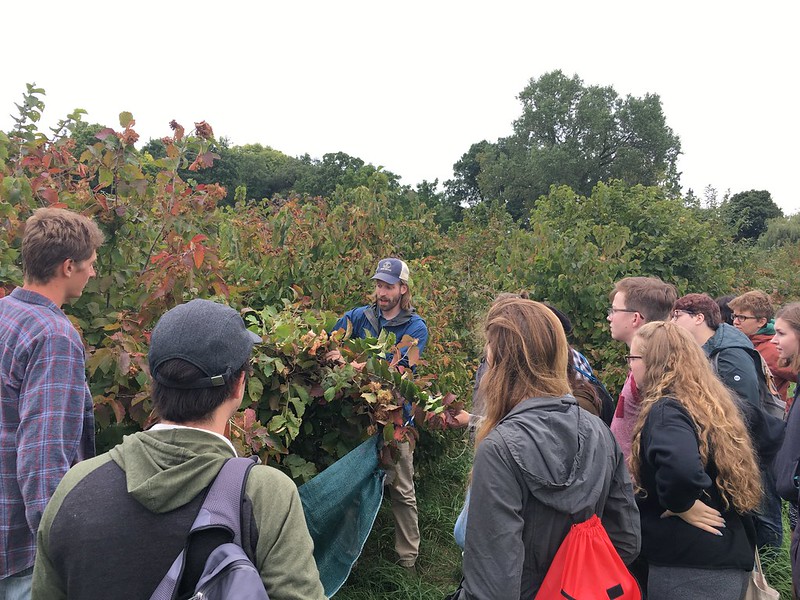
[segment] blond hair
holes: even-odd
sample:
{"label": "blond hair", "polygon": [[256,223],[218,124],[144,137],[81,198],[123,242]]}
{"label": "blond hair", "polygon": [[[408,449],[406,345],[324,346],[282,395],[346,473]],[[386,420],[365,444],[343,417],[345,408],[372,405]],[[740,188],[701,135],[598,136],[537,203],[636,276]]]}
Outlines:
{"label": "blond hair", "polygon": [[759,507],[762,495],[760,472],[751,440],[733,395],[715,375],[703,351],[690,334],[677,325],[666,322],[652,322],[639,329],[634,339],[638,341],[638,349],[646,369],[643,380],[636,382],[643,398],[639,415],[634,427],[630,468],[637,492],[642,491],[640,477],[642,428],[653,406],[665,397],[673,398],[687,411],[695,426],[702,463],[706,466],[712,453],[718,472],[715,482],[727,510],[732,503],[738,513],[751,512]]}
{"label": "blond hair", "polygon": [[570,393],[570,387],[567,379],[568,345],[563,328],[554,313],[542,303],[515,297],[507,297],[498,300],[491,306],[486,318],[485,328],[487,349],[491,359],[479,388],[486,405],[486,417],[476,437],[478,443],[523,399],[539,397],[559,397]]}
{"label": "blond hair", "polygon": [[764,318],[768,321],[774,317],[774,308],[768,295],[764,292],[760,290],[751,290],[729,301],[728,306],[735,312],[739,312],[743,310],[749,310],[757,318]]}
{"label": "blond hair", "polygon": [[55,275],[57,267],[66,260],[71,259],[77,262],[88,260],[104,241],[104,236],[96,224],[88,217],[68,210],[57,208],[40,208],[26,221],[22,243],[22,256],[23,274],[26,281],[33,283],[47,284]]}

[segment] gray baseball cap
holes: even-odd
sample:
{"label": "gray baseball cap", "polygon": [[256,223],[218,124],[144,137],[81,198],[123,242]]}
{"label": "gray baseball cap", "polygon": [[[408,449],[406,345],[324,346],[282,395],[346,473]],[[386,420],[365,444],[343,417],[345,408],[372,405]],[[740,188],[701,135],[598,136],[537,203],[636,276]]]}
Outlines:
{"label": "gray baseball cap", "polygon": [[[247,330],[240,314],[232,308],[225,305],[201,299],[196,299],[167,311],[159,320],[152,332],[148,357],[151,375],[160,384],[166,387],[178,389],[195,389],[221,386],[228,382],[236,369],[240,368],[250,358],[254,344],[262,342],[260,337]],[[158,369],[165,361],[178,358],[187,361],[202,371],[206,377],[193,381],[174,381],[160,375]]]}

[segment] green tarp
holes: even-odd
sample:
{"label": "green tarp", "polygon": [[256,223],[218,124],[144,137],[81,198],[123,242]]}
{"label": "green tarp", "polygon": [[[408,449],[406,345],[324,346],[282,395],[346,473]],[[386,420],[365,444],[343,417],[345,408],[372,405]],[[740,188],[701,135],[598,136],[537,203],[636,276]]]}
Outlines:
{"label": "green tarp", "polygon": [[314,555],[326,595],[330,597],[336,593],[345,581],[361,552],[373,525],[383,497],[383,482],[385,474],[379,467],[378,445],[381,439],[377,434],[350,452],[307,483],[298,488],[309,531],[314,542]]}

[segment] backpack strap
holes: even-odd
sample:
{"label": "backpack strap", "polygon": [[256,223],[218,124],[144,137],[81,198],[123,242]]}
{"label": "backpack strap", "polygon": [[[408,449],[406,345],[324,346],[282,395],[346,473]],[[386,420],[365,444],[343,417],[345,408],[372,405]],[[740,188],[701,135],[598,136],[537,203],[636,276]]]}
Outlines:
{"label": "backpack strap", "polygon": [[[209,530],[209,534],[213,535],[215,529],[226,528],[233,536],[233,542],[242,547],[250,559],[251,550],[242,545],[243,517],[242,506],[244,502],[246,484],[250,469],[259,461],[258,456],[247,458],[239,457],[227,459],[208,490],[201,506],[189,532],[184,548],[174,561],[152,595],[150,600],[173,600],[191,586],[192,590],[202,571],[208,556],[225,539],[218,539],[208,547],[199,552],[193,552],[191,541],[198,535],[202,536],[205,530]],[[189,583],[189,579],[196,580]]]}
{"label": "backpack strap", "polygon": [[233,542],[242,547],[242,509],[247,479],[250,469],[257,463],[251,458],[239,457],[228,459],[224,464],[210,488],[194,522],[191,531],[212,527],[224,526],[230,529],[234,535]]}

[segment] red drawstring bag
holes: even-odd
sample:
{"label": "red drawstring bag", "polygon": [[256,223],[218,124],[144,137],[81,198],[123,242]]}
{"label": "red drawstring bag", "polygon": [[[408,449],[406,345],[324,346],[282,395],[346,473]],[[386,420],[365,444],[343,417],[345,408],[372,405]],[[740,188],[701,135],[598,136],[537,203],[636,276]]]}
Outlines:
{"label": "red drawstring bag", "polygon": [[638,584],[621,559],[597,515],[593,515],[588,521],[573,525],[560,546],[536,596],[535,600],[641,600],[641,593]]}

